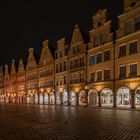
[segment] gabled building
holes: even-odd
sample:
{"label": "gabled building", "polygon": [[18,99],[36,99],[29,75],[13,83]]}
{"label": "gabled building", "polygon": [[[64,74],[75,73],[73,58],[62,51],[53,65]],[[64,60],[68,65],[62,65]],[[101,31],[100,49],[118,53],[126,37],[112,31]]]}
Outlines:
{"label": "gabled building", "polygon": [[75,28],[73,32],[72,37],[70,44],[69,55],[69,90],[69,94],[70,100],[69,98],[70,104],[71,105],[77,105],[75,104],[83,105],[87,104],[86,94],[85,90],[87,77],[86,74],[86,59],[87,55],[86,54],[87,48],[88,38],[81,30],[78,25],[75,25]]}
{"label": "gabled building", "polygon": [[4,103],[4,78],[2,66],[0,66],[0,103]]}
{"label": "gabled building", "polygon": [[4,79],[4,97],[5,103],[10,103],[11,102],[10,93],[11,93],[10,90],[9,77],[9,71],[8,66],[9,65],[5,64],[5,68]]}
{"label": "gabled building", "polygon": [[116,102],[117,106],[123,106],[131,108],[135,108],[135,105],[140,107],[140,1],[138,0],[124,0],[124,13],[118,16],[119,24],[118,30],[116,31],[115,58],[115,77],[116,81],[115,85],[116,89]]}
{"label": "gabled building", "polygon": [[114,88],[113,84],[114,74],[114,64],[113,66],[114,58],[114,49],[113,38],[113,34],[111,31],[111,22],[112,21],[108,20],[107,13],[107,9],[101,9],[103,10],[99,10],[93,17],[93,29],[89,31],[90,37],[90,41],[88,45],[87,73],[88,77],[87,81],[88,83],[88,91],[89,89],[88,96],[88,104],[91,106],[113,106],[113,100]]}
{"label": "gabled building", "polygon": [[52,53],[53,50],[50,50],[53,48],[49,47],[48,40],[46,40],[43,42],[43,46],[39,62],[38,69],[39,85],[39,103],[41,104],[45,103],[43,104],[55,104],[55,100],[54,87],[54,59]]}
{"label": "gabled building", "polygon": [[63,36],[63,38],[57,41],[57,50],[55,52],[55,83],[56,99],[56,104],[61,105],[59,104],[68,105],[69,101],[68,103],[68,99],[69,83],[69,73],[68,69],[69,71],[68,58],[68,49],[69,49],[67,44],[65,44],[65,39]]}
{"label": "gabled building", "polygon": [[18,103],[18,99],[16,87],[16,73],[15,60],[13,59],[12,61],[10,73],[9,80],[10,96],[11,101],[10,102],[14,103]]}
{"label": "gabled building", "polygon": [[26,92],[27,98],[26,96],[27,100],[27,103],[33,103],[38,104],[38,75],[37,64],[37,60],[35,59],[34,50],[33,48],[29,48],[29,53],[26,69]]}
{"label": "gabled building", "polygon": [[17,76],[17,90],[18,102],[21,103],[26,103],[26,93],[25,88],[26,90],[25,84],[26,86],[25,82],[26,84],[25,77],[25,70],[23,62],[22,58],[21,60],[20,58],[19,62]]}

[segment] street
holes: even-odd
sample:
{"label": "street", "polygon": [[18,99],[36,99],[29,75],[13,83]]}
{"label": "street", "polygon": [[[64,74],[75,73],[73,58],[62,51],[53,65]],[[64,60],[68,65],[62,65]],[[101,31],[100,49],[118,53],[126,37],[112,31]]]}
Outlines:
{"label": "street", "polygon": [[46,105],[32,105],[0,104],[0,140],[140,140],[140,111],[127,110],[103,109],[87,107],[60,106]]}

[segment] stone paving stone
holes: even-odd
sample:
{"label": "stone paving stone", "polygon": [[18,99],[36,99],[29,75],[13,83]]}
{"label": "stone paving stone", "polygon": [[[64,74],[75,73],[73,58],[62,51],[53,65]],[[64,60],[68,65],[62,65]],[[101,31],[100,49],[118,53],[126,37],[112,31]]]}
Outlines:
{"label": "stone paving stone", "polygon": [[6,105],[2,104],[4,105],[0,105],[0,140],[140,140],[140,111],[118,110],[108,109],[86,108],[82,107],[60,106],[38,105],[18,105],[10,104]]}

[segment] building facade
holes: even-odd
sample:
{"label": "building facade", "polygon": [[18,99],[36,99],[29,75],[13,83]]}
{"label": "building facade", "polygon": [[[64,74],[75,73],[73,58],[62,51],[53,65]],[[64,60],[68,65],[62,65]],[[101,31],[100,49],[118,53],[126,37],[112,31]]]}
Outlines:
{"label": "building facade", "polygon": [[7,64],[3,72],[2,65],[0,68],[0,103],[22,103],[62,105],[81,105],[103,107],[115,107],[136,108],[140,107],[140,0],[124,0],[124,12],[118,16],[118,28],[115,33],[111,30],[112,25],[112,21],[107,18],[107,9],[100,10],[92,17],[93,23],[93,27],[89,32],[89,36],[82,31],[78,25],[75,25],[74,31],[73,31],[70,43],[66,43],[66,39],[64,37],[57,41],[57,49],[54,50],[49,44],[48,40],[44,41],[39,60],[34,53],[34,49],[30,47],[26,69],[21,58],[16,72],[15,62],[13,59],[10,72]]}

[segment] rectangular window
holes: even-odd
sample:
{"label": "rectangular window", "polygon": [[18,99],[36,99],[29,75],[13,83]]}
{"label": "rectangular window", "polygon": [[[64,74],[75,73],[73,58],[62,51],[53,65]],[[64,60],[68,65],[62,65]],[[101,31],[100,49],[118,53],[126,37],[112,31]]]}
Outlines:
{"label": "rectangular window", "polygon": [[95,81],[95,72],[91,72],[93,73],[90,73],[90,83],[96,82]]}
{"label": "rectangular window", "polygon": [[60,72],[58,70],[58,64],[56,64],[56,73]]}
{"label": "rectangular window", "polygon": [[120,66],[120,79],[122,79],[126,77],[126,66],[122,66],[121,68]]}
{"label": "rectangular window", "polygon": [[130,75],[128,76],[132,77],[137,76],[137,64],[133,64],[131,65],[130,66]]}
{"label": "rectangular window", "polygon": [[75,68],[78,68],[78,59],[76,59],[75,62]]}
{"label": "rectangular window", "polygon": [[59,53],[59,57],[62,58],[63,56],[63,52],[61,50]]}
{"label": "rectangular window", "polygon": [[110,50],[108,50],[104,52],[104,61],[106,61],[110,60]]}
{"label": "rectangular window", "polygon": [[97,55],[97,62],[96,60],[97,64],[102,62],[102,53],[98,54]]}
{"label": "rectangular window", "polygon": [[98,46],[99,44],[100,46],[100,38],[101,37],[98,36],[94,37],[94,47]]}
{"label": "rectangular window", "polygon": [[135,28],[136,32],[138,30],[140,30],[140,16],[136,18],[135,21]]}
{"label": "rectangular window", "polygon": [[110,80],[110,70],[104,70],[104,80]]}
{"label": "rectangular window", "polygon": [[66,71],[66,62],[64,62],[64,71]]}
{"label": "rectangular window", "polygon": [[137,42],[133,42],[131,43],[130,44],[129,53],[130,55],[133,54],[137,53]]}
{"label": "rectangular window", "polygon": [[84,73],[81,72],[80,75],[80,83],[84,82]]}
{"label": "rectangular window", "polygon": [[106,39],[106,34],[104,33],[103,32],[100,36],[100,41],[102,44],[105,43]]}
{"label": "rectangular window", "polygon": [[90,65],[91,65],[95,64],[95,60],[94,55],[91,55],[90,58]]}
{"label": "rectangular window", "polygon": [[68,48],[65,48],[65,55],[69,54],[68,53]]}
{"label": "rectangular window", "polygon": [[84,65],[84,57],[81,57],[80,60],[80,67],[83,67]]}
{"label": "rectangular window", "polygon": [[66,85],[67,78],[68,77],[64,76],[64,85]]}
{"label": "rectangular window", "polygon": [[81,49],[79,45],[77,45],[77,52],[81,52]]}
{"label": "rectangular window", "polygon": [[125,34],[128,34],[132,32],[132,23],[129,21],[125,23]]}
{"label": "rectangular window", "polygon": [[102,71],[98,71],[97,74],[97,81],[102,81]]}
{"label": "rectangular window", "polygon": [[62,64],[61,62],[60,64],[60,72],[62,72],[63,71]]}
{"label": "rectangular window", "polygon": [[126,55],[126,45],[124,45],[120,47],[119,52],[119,57],[127,56]]}

